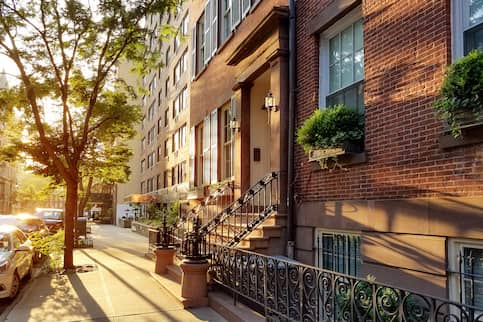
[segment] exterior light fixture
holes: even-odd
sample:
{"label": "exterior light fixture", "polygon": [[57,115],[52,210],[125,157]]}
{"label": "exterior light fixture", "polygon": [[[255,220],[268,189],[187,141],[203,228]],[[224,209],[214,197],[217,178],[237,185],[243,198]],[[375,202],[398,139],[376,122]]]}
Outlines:
{"label": "exterior light fixture", "polygon": [[235,131],[239,131],[240,129],[240,125],[238,121],[234,116],[229,122],[229,125],[230,129],[234,130]]}
{"label": "exterior light fixture", "polygon": [[278,107],[279,106],[275,105],[275,99],[272,94],[270,90],[265,98],[264,106],[261,108],[267,110],[268,118],[268,124],[270,124],[271,118],[271,112],[275,112],[278,111]]}

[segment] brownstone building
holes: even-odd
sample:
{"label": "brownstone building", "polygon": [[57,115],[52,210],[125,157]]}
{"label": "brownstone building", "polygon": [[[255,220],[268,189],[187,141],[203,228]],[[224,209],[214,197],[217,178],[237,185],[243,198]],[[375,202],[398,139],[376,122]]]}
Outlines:
{"label": "brownstone building", "polygon": [[464,129],[462,138],[454,139],[449,135],[445,124],[436,118],[432,105],[437,96],[447,65],[472,49],[483,49],[483,6],[480,0],[391,0],[387,1],[327,0],[299,0],[297,4],[297,128],[316,109],[340,102],[365,112],[365,140],[363,153],[345,158],[341,169],[315,170],[300,146],[295,149],[296,257],[300,261],[364,278],[371,273],[378,281],[479,306],[483,304],[483,138],[481,124],[474,124]]}
{"label": "brownstone building", "polygon": [[[235,196],[246,191],[258,181],[270,172],[280,172],[280,188],[285,186],[287,163],[286,153],[281,152],[287,150],[287,130],[288,78],[288,31],[287,26],[288,14],[287,1],[282,0],[272,1],[213,1],[197,1],[190,5],[190,17],[192,29],[191,46],[190,125],[190,186],[204,197],[208,193],[210,186],[225,182],[231,182],[234,187]],[[281,232],[282,238],[268,240],[268,247],[249,249],[279,254],[284,252],[285,243]],[[286,213],[285,207],[279,207],[276,217],[283,218]],[[280,200],[285,200],[284,188],[280,190]],[[274,100],[273,104],[267,105],[266,98]],[[284,224],[282,219],[276,223]]]}

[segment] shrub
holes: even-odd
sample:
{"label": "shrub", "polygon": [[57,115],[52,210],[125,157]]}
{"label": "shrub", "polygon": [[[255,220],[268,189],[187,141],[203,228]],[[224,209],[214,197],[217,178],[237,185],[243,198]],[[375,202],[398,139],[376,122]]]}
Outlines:
{"label": "shrub", "polygon": [[312,149],[323,149],[341,147],[348,142],[356,144],[362,144],[364,139],[364,115],[355,110],[342,105],[338,105],[333,107],[322,109],[317,109],[303,124],[297,131],[297,143],[303,146],[304,150],[307,152]]}
{"label": "shrub", "polygon": [[50,268],[54,271],[58,271],[62,267],[62,263],[64,243],[64,231],[60,229],[56,233],[44,236],[42,232],[36,231],[29,234],[29,238],[32,242],[34,249],[38,251],[43,255],[49,258],[49,262]]}
{"label": "shrub", "polygon": [[461,135],[461,126],[466,122],[460,116],[465,113],[468,114],[473,121],[478,121],[483,119],[483,52],[474,50],[466,56],[459,59],[452,64],[448,68],[440,90],[440,98],[434,103],[434,107],[440,118],[448,122],[453,136],[457,137]]}

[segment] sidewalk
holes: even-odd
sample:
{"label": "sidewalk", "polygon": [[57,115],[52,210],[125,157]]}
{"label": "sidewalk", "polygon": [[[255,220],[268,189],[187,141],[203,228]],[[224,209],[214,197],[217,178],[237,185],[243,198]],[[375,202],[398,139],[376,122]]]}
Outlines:
{"label": "sidewalk", "polygon": [[150,275],[154,268],[154,262],[144,257],[147,247],[147,239],[125,229],[109,225],[94,225],[92,231],[94,242],[94,249],[79,249],[74,252],[75,265],[94,265],[93,271],[80,273],[41,276],[28,285],[23,295],[6,316],[5,321],[13,322],[42,321],[113,321],[117,322],[138,321],[226,321],[209,307],[185,310],[165,291],[158,284]]}

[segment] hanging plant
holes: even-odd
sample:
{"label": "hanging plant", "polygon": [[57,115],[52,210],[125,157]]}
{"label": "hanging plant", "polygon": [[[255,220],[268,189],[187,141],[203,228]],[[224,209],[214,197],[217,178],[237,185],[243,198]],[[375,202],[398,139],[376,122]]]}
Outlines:
{"label": "hanging plant", "polygon": [[459,59],[449,66],[442,84],[440,92],[440,98],[434,103],[434,107],[439,117],[450,125],[452,136],[457,137],[461,135],[461,127],[465,125],[474,124],[483,121],[483,52],[474,50],[466,56]]}
{"label": "hanging plant", "polygon": [[297,143],[303,146],[304,149],[308,154],[311,150],[320,149],[343,148],[349,145],[363,146],[364,137],[364,115],[355,110],[342,105],[321,109],[317,109],[303,124],[297,131]]}

